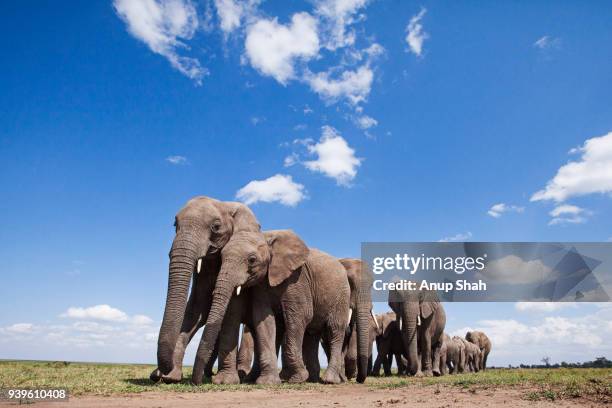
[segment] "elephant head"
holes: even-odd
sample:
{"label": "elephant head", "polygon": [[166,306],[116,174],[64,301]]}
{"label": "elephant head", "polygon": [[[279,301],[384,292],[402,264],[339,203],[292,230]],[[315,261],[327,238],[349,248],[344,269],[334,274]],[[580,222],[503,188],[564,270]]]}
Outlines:
{"label": "elephant head", "polygon": [[368,360],[372,350],[372,344],[369,333],[370,329],[370,322],[374,322],[377,327],[377,322],[373,313],[370,286],[371,288],[370,276],[364,264],[360,259],[350,258],[342,258],[340,261],[346,270],[349,282],[350,290],[350,308],[356,312],[357,334],[357,352],[358,362],[357,367],[358,371],[357,376],[357,381],[363,383],[367,375],[368,367]]}
{"label": "elephant head", "polygon": [[417,340],[419,327],[423,321],[429,319],[433,316],[440,306],[439,299],[434,291],[405,290],[394,290],[389,292],[389,305],[396,315],[397,324],[402,334],[405,349],[408,355],[408,369],[411,374],[416,374],[419,369],[418,359],[419,353]]}
{"label": "elephant head", "polygon": [[202,380],[203,370],[212,353],[213,347],[216,342],[231,298],[235,292],[238,296],[243,289],[266,281],[272,287],[278,286],[290,277],[305,264],[310,250],[301,239],[291,230],[276,230],[263,233],[250,231],[246,232],[235,233],[221,251],[222,264],[213,293],[212,304],[199,347],[197,353],[193,371],[192,383],[199,384]]}
{"label": "elephant head", "polygon": [[168,289],[162,324],[159,333],[157,355],[159,369],[164,375],[172,370],[172,356],[183,319],[190,282],[193,275],[195,281],[200,273],[204,274],[206,271],[201,270],[204,257],[217,255],[236,231],[259,231],[260,227],[254,215],[248,207],[243,204],[234,202],[223,202],[203,196],[192,198],[178,213],[175,219],[175,235],[170,252]]}

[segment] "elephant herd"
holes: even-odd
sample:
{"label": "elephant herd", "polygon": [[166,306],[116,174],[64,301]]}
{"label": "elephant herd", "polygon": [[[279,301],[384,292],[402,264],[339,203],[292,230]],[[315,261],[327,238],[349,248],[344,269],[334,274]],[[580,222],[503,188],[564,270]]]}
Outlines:
{"label": "elephant herd", "polygon": [[[216,384],[234,384],[242,382],[273,384],[283,381],[297,383],[305,381],[339,383],[355,377],[361,383],[370,374],[378,374],[383,363],[386,374],[390,372],[391,358],[395,355],[399,371],[414,375],[442,375],[448,370],[455,372],[484,369],[491,343],[482,332],[470,332],[464,341],[457,337],[451,339],[443,332],[446,319],[444,309],[434,292],[397,292],[389,294],[389,304],[394,313],[375,316],[372,309],[371,279],[360,259],[344,258],[340,259],[307,245],[291,230],[262,231],[254,214],[246,205],[199,196],[188,201],[175,217],[175,235],[169,255],[168,289],[162,323],[158,338],[157,367],[149,377],[156,382],[174,383],[183,380],[182,365],[186,347],[198,330],[204,327],[197,350],[191,382],[200,385],[207,376]],[[320,344],[327,355],[327,367],[321,376],[318,352]],[[375,338],[378,351],[377,361],[372,364],[372,351]],[[218,372],[213,376],[214,362]]]}

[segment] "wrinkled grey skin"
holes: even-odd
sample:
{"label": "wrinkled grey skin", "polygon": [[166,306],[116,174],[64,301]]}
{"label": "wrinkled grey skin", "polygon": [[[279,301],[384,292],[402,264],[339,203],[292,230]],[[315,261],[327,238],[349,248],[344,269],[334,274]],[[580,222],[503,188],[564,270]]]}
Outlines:
{"label": "wrinkled grey skin", "polygon": [[402,337],[407,355],[408,365],[408,372],[413,375],[422,376],[440,375],[439,358],[439,352],[441,345],[441,341],[446,321],[445,311],[435,292],[431,291],[408,291],[393,290],[389,292],[389,306],[396,313],[398,324],[401,322]]}
{"label": "wrinkled grey skin", "polygon": [[463,373],[465,370],[465,346],[461,338],[457,336],[455,336],[451,339],[448,335],[444,334],[447,351],[447,356],[446,361],[448,368],[450,374],[454,374]]}
{"label": "wrinkled grey skin", "polygon": [[382,364],[385,376],[390,376],[393,357],[395,358],[398,369],[398,375],[402,375],[406,373],[406,361],[404,357],[406,354],[402,337],[395,312],[387,312],[387,313],[376,316],[381,328],[380,333],[376,338],[377,350],[377,356],[372,369],[372,375],[376,376],[380,375],[380,369]]}
{"label": "wrinkled grey skin", "polygon": [[[317,353],[321,334],[329,332],[331,359],[321,381],[328,383],[341,383],[342,348],[348,315],[350,290],[345,269],[337,259],[316,249],[309,249],[296,234],[288,229],[264,232],[243,232],[234,234],[221,252],[222,263],[213,295],[212,304],[195,362],[192,381],[195,385],[201,383],[204,367],[211,357],[213,345],[217,342],[222,325],[226,326],[226,313],[231,315],[228,305],[238,286],[252,290],[251,304],[246,308],[252,311],[252,322],[255,329],[255,346],[260,364],[260,374],[256,381],[260,384],[280,383],[277,364],[276,343],[277,320],[282,320],[285,333],[282,346],[283,368],[279,376],[290,382],[302,382],[308,380],[309,374],[304,364],[303,353]],[[239,319],[229,317],[231,331],[238,339]]]}
{"label": "wrinkled grey skin", "polygon": [[470,332],[467,332],[466,337],[465,335],[466,340],[474,344],[481,350],[480,359],[478,363],[479,369],[486,370],[487,359],[492,347],[491,341],[486,334],[480,331],[474,331]]}
{"label": "wrinkled grey skin", "polygon": [[345,345],[343,349],[345,372],[347,378],[351,378],[355,377],[355,367],[357,372],[357,381],[363,383],[367,377],[369,362],[371,358],[373,341],[372,330],[376,330],[376,325],[372,316],[371,283],[371,277],[368,273],[363,263],[360,259],[352,258],[343,258],[339,260],[346,270],[350,289],[350,309],[352,310],[348,333],[345,339]]}
{"label": "wrinkled grey skin", "polygon": [[[182,379],[182,365],[185,349],[195,332],[205,323],[211,306],[212,294],[221,263],[220,251],[234,233],[241,231],[260,231],[259,223],[250,209],[243,204],[235,202],[223,202],[208,197],[200,196],[192,199],[177,213],[175,220],[175,235],[170,252],[168,289],[163,319],[159,334],[157,354],[158,366],[151,374],[152,381],[177,382]],[[220,344],[219,352],[221,369],[229,365],[235,365],[235,356],[230,355],[224,344]],[[197,273],[197,261],[202,260],[201,271]],[[187,297],[191,280],[193,280],[189,301]],[[212,363],[205,369],[210,374]],[[215,353],[212,345],[211,354]]]}

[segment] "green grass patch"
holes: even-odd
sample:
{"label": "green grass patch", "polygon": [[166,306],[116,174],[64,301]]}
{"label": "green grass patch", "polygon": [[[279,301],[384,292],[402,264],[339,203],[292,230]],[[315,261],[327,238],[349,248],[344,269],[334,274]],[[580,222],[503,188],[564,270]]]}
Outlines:
{"label": "green grass patch", "polygon": [[[154,391],[161,392],[175,392],[246,391],[257,389],[322,390],[329,387],[321,384],[285,384],[270,386],[264,386],[247,384],[218,386],[210,383],[195,387],[189,383],[191,367],[184,367],[185,380],[178,384],[154,384],[148,379],[150,372],[154,369],[154,365],[80,363],[33,361],[0,361],[0,388],[67,388],[71,395],[111,395]],[[525,398],[531,400],[552,400],[574,398],[583,398],[596,400],[602,402],[612,402],[612,369],[578,368],[562,368],[560,369],[490,369],[485,372],[424,378],[404,377],[369,377],[365,386],[374,389],[390,389],[415,386],[422,387],[434,386],[436,391],[445,386],[461,387],[473,392],[479,389],[515,387],[525,390]]]}

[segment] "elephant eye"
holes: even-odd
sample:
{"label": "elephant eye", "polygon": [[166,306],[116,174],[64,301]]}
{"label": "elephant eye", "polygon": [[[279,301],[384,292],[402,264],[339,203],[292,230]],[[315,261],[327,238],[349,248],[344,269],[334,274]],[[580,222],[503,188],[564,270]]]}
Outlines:
{"label": "elephant eye", "polygon": [[220,231],[221,227],[221,223],[218,221],[211,225],[211,229],[213,233],[216,233]]}
{"label": "elephant eye", "polygon": [[255,255],[251,255],[248,257],[248,261],[249,265],[254,265],[257,261],[257,257]]}

